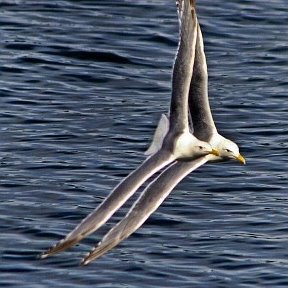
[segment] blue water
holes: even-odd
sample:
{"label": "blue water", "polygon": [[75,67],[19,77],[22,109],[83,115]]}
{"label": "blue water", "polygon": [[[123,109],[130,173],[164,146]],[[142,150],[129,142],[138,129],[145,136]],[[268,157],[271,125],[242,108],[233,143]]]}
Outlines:
{"label": "blue water", "polygon": [[287,77],[288,73],[288,12],[286,0],[248,0],[226,1],[198,0],[198,14],[204,35],[209,71],[210,100],[217,126],[222,134],[236,141],[247,159],[247,166],[241,166],[235,162],[203,166],[185,179],[141,229],[109,253],[86,267],[79,267],[79,261],[101,238],[106,231],[127,211],[128,205],[110,221],[108,225],[72,249],[46,260],[38,260],[37,255],[68,233],[76,224],[99,204],[117,183],[141,162],[161,113],[166,112],[169,106],[171,69],[178,40],[178,25],[174,1],[123,0],[115,1],[34,1],[9,0],[0,2],[0,174],[0,287],[123,287],[127,288],[150,287],[228,287],[288,287],[288,179],[287,175],[288,133]]}

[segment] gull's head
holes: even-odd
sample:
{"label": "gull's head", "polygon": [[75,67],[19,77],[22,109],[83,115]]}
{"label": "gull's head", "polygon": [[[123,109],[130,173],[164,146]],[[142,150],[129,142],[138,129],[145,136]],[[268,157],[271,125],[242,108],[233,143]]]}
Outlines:
{"label": "gull's head", "polygon": [[193,149],[193,154],[200,157],[200,156],[204,156],[210,154],[217,156],[221,155],[220,154],[217,149],[213,149],[211,145],[209,143],[198,140],[195,144],[192,149]]}
{"label": "gull's head", "polygon": [[212,154],[219,157],[219,153],[217,149],[213,149],[211,145],[208,143],[200,140],[190,133],[184,133],[180,136],[179,136],[176,142],[174,153],[177,159],[178,158],[185,159],[189,160],[196,159],[196,158],[210,154]]}
{"label": "gull's head", "polygon": [[240,154],[238,145],[232,141],[220,135],[217,135],[218,140],[217,140],[215,144],[210,142],[212,146],[216,148],[219,152],[220,155],[219,156],[224,160],[236,160],[240,162],[241,164],[245,164],[246,162],[245,158]]}

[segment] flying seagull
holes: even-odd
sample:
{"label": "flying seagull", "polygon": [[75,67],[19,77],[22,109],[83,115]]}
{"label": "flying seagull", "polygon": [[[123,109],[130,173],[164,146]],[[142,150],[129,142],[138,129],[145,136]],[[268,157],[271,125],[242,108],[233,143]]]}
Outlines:
{"label": "flying seagull", "polygon": [[44,258],[64,250],[72,246],[80,241],[85,237],[95,231],[107,221],[127,200],[142,184],[158,171],[170,164],[178,160],[183,161],[193,160],[206,155],[219,155],[218,151],[212,148],[207,142],[198,140],[191,132],[189,124],[189,113],[188,102],[190,83],[192,77],[197,33],[197,22],[195,8],[191,6],[189,0],[183,1],[183,9],[180,21],[180,34],[178,48],[172,74],[172,90],[168,131],[163,135],[162,144],[159,150],[145,160],[137,169],[132,172],[121,182],[114,189],[103,202],[72,231],[65,238],[43,253],[40,257]]}
{"label": "flying seagull", "polygon": [[[93,260],[98,258],[128,237],[144,223],[153,212],[157,209],[178,183],[190,173],[202,165],[209,161],[225,161],[234,159],[239,161],[240,163],[245,164],[245,159],[239,152],[238,145],[218,133],[211,113],[208,96],[208,76],[206,60],[202,35],[199,23],[196,17],[197,25],[197,35],[195,49],[195,56],[192,79],[191,79],[189,95],[189,105],[190,117],[191,129],[196,137],[211,144],[211,146],[219,152],[218,156],[210,154],[203,156],[191,161],[176,161],[169,166],[156,178],[149,184],[122,220],[108,232],[93,250],[82,260],[81,264],[86,265]],[[163,114],[156,130],[152,144],[148,150],[148,154],[154,151],[154,154],[161,146],[164,138],[169,128],[169,118]],[[185,0],[177,2],[179,21],[184,11]]]}

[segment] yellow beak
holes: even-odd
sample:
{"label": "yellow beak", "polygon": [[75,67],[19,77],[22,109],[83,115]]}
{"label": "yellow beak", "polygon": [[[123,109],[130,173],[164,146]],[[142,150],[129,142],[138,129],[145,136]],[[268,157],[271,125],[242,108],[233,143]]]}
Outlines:
{"label": "yellow beak", "polygon": [[209,153],[216,156],[220,156],[220,154],[218,150],[214,149],[211,149],[213,150]]}
{"label": "yellow beak", "polygon": [[236,157],[236,161],[237,159],[241,164],[245,165],[246,163],[246,161],[244,157],[240,154]]}

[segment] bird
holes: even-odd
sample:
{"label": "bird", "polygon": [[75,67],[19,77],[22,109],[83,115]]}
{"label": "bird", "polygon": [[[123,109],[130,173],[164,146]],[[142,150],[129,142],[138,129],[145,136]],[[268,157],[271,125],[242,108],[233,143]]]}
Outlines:
{"label": "bird", "polygon": [[180,33],[178,47],[172,73],[172,88],[168,129],[163,137],[160,149],[148,157],[138,168],[133,171],[113,189],[106,199],[62,240],[40,255],[42,259],[64,250],[74,245],[99,228],[135,193],[142,184],[158,171],[177,161],[187,161],[211,154],[217,156],[219,155],[218,151],[212,148],[210,144],[204,141],[197,139],[191,132],[189,121],[189,113],[188,102],[190,83],[193,71],[193,64],[195,56],[195,50],[197,31],[197,23],[195,7],[191,5],[190,0],[185,0],[183,3],[183,11],[180,21]]}
{"label": "bird", "polygon": [[[212,148],[218,151],[220,155],[205,155],[196,159],[188,161],[176,161],[171,164],[145,188],[138,199],[131,208],[123,219],[109,231],[92,251],[82,260],[81,264],[85,265],[98,258],[127,238],[143,224],[148,218],[164,201],[179,182],[194,170],[208,162],[216,162],[232,160],[236,160],[243,164],[247,163],[245,159],[239,152],[239,148],[237,144],[219,134],[216,128],[212,115],[209,103],[208,92],[208,73],[202,33],[197,17],[196,18],[197,34],[196,39],[193,72],[190,84],[189,97],[189,104],[190,128],[196,137],[211,144]],[[155,132],[153,141],[146,154],[155,153],[161,146],[166,134],[169,129],[169,116],[162,114],[161,118]],[[179,22],[185,10],[185,0],[177,2],[177,7]],[[191,4],[195,7],[195,3],[190,1]]]}

